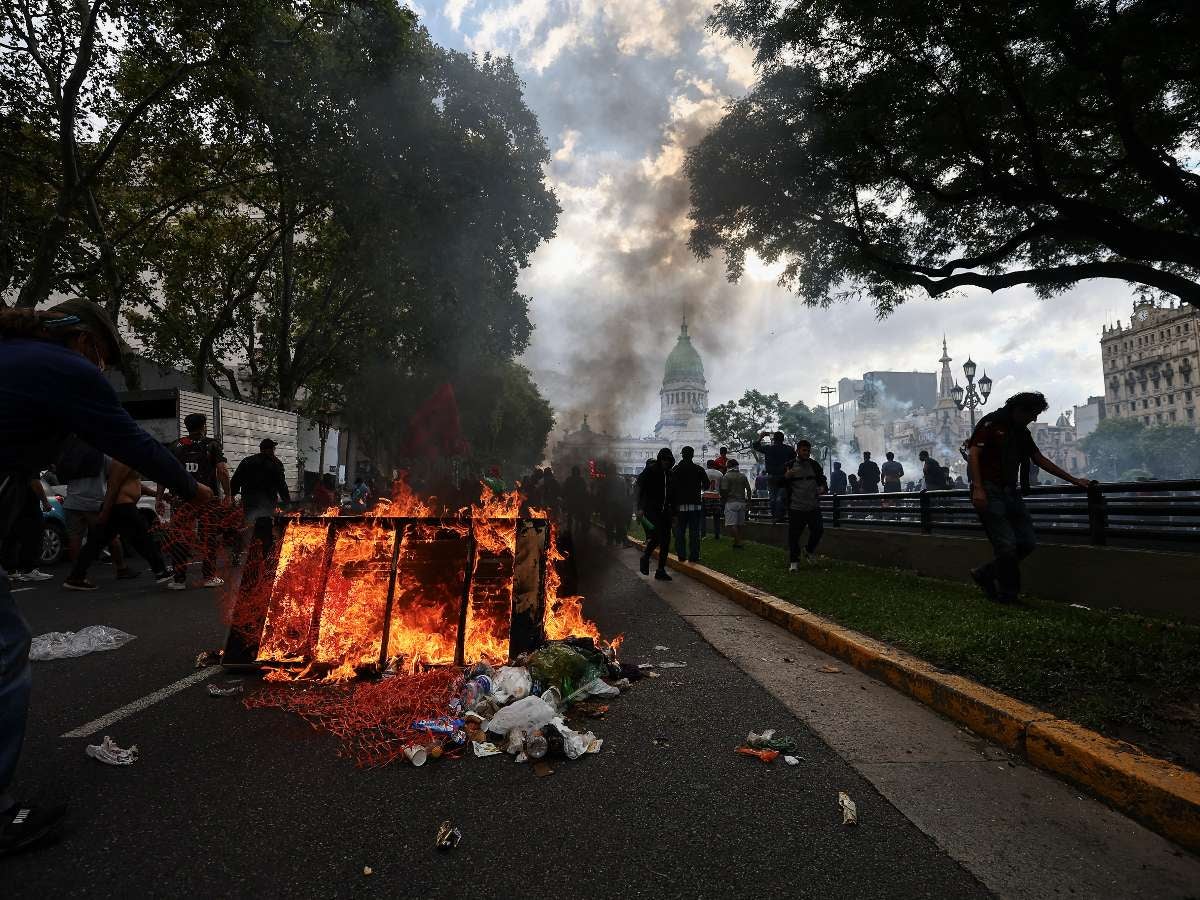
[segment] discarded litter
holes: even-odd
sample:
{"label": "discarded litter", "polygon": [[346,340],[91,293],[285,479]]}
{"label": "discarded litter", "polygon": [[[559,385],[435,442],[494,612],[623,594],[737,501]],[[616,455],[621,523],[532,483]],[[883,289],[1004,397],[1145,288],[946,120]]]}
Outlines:
{"label": "discarded litter", "polygon": [[85,751],[86,755],[109,765],[120,766],[132,765],[138,759],[138,749],[135,744],[127,749],[121,748],[114,743],[110,737],[106,735],[100,745],[88,745]]}
{"label": "discarded litter", "polygon": [[373,869],[369,866],[363,866],[363,876],[371,876],[373,873]]}
{"label": "discarded litter", "polygon": [[220,649],[204,650],[196,656],[194,668],[199,669],[219,664],[222,658],[223,650]]}
{"label": "discarded litter", "polygon": [[838,797],[839,805],[843,813],[843,820],[842,825],[858,825],[857,808],[855,803],[846,792],[839,792]]}
{"label": "discarded litter", "polygon": [[472,744],[474,755],[477,757],[484,757],[501,754],[503,752],[494,743],[486,742],[473,741]]}
{"label": "discarded litter", "polygon": [[449,850],[457,847],[461,840],[462,836],[461,831],[448,820],[441,823],[438,830],[435,842],[436,848],[440,850]]}
{"label": "discarded litter", "polygon": [[210,683],[207,688],[209,695],[215,697],[223,697],[236,695],[243,693],[244,687],[241,682],[222,687]]}
{"label": "discarded litter", "polygon": [[1090,607],[1082,604],[1074,603],[1068,604],[1072,608],[1080,609],[1090,611],[1091,609]]}
{"label": "discarded litter", "polygon": [[500,709],[485,727],[486,731],[501,735],[508,735],[513,729],[530,730],[547,724],[557,716],[557,711],[539,696],[528,696]]}
{"label": "discarded litter", "polygon": [[737,753],[758,758],[765,763],[771,763],[780,755],[779,751],[767,749],[759,749],[743,746],[736,749]]}
{"label": "discarded litter", "polygon": [[76,632],[52,632],[33,637],[28,657],[32,661],[40,661],[79,657],[95,652],[114,650],[135,639],[135,636],[111,627],[102,625],[86,626]]}
{"label": "discarded litter", "polygon": [[554,773],[554,769],[548,763],[543,760],[538,760],[532,767],[535,775],[539,777],[543,777],[551,775]]}
{"label": "discarded litter", "polygon": [[793,756],[789,755],[785,755],[783,758],[785,763],[790,766],[797,766],[800,762],[800,758]]}
{"label": "discarded litter", "polygon": [[661,645],[656,645],[653,649],[656,651],[668,651],[671,649],[667,646]]}
{"label": "discarded litter", "polygon": [[653,663],[639,663],[637,667],[642,670],[649,669],[653,667]]}
{"label": "discarded litter", "polygon": [[788,751],[795,748],[795,742],[789,738],[775,738],[775,729],[766,729],[760,734],[753,732],[749,733],[746,740],[746,745],[751,748],[781,751]]}
{"label": "discarded litter", "polygon": [[822,665],[817,671],[827,674],[840,674],[843,670],[836,666],[830,665]]}
{"label": "discarded litter", "polygon": [[648,673],[650,677],[654,678],[658,678],[661,677],[661,673],[651,671],[651,672]]}
{"label": "discarded litter", "polygon": [[658,747],[669,747],[670,745],[669,741],[663,737],[656,737],[653,741],[654,745]]}
{"label": "discarded litter", "polygon": [[404,755],[415,767],[419,767],[425,764],[429,754],[425,747],[417,744],[412,744],[405,747],[403,751]]}
{"label": "discarded litter", "polygon": [[682,668],[687,666],[687,662],[661,662],[657,664],[659,668]]}

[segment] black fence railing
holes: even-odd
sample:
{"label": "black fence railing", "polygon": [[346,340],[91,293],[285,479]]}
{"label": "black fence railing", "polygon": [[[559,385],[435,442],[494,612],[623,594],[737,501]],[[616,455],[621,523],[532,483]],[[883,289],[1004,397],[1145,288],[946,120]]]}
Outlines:
{"label": "black fence railing", "polygon": [[[1063,484],[1031,487],[1024,495],[1037,534],[1105,546],[1112,540],[1173,544],[1180,550],[1200,550],[1200,480],[1101,483],[1086,489]],[[901,528],[925,532],[958,531],[983,533],[966,488],[912,492],[825,495],[820,499],[827,527]],[[771,522],[770,502],[764,497],[750,501],[749,518],[756,522]]]}

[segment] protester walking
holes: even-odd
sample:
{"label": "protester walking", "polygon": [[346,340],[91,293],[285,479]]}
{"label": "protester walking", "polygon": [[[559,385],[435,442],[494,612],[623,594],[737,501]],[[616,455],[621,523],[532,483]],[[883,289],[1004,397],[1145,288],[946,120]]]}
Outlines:
{"label": "protester walking", "polygon": [[903,465],[895,460],[895,455],[891,450],[885,453],[886,460],[880,469],[884,492],[900,492],[902,488],[902,480],[904,473]]}
{"label": "protester walking", "polygon": [[703,494],[703,510],[701,524],[701,539],[705,538],[707,531],[707,523],[710,517],[713,522],[713,539],[719,541],[721,537],[722,526],[724,514],[723,509],[723,503],[720,492],[720,482],[725,470],[718,467],[719,460],[715,459],[707,462],[705,469],[706,478],[708,483]]}
{"label": "protester walking", "polygon": [[[115,326],[101,308],[85,300],[70,300],[41,312],[25,309],[0,309],[0,541],[6,539],[28,496],[37,497],[30,483],[31,476],[52,463],[65,436],[73,431],[98,450],[145,473],[189,501],[204,502],[213,496],[208,488],[197,484],[175,459],[133,421],[102,374],[107,365],[120,363],[121,343]],[[29,659],[31,634],[15,603],[8,574],[0,568],[0,855],[24,849],[46,836],[62,818],[66,807],[17,800],[10,792],[25,732],[32,680]]]}
{"label": "protester walking", "polygon": [[647,466],[638,477],[636,507],[640,518],[648,525],[645,547],[639,563],[641,574],[648,576],[650,561],[656,548],[660,553],[655,578],[659,580],[672,580],[665,568],[669,552],[671,523],[671,504],[670,479],[675,460],[670,448],[662,448],[654,461],[648,461]]}
{"label": "protester walking", "polygon": [[[220,488],[225,503],[231,498],[230,481],[226,459],[219,441],[207,435],[207,417],[199,412],[185,416],[184,423],[188,434],[171,443],[169,450],[195,480],[208,488],[214,498],[205,504],[182,504],[179,498],[172,498],[169,552],[174,565],[174,579],[168,586],[171,590],[185,590],[187,566],[196,554],[201,558],[203,587],[220,587],[224,582],[216,573],[216,558],[221,535],[218,520],[221,516],[220,503],[215,497]],[[162,515],[163,486],[159,484],[158,509]]]}
{"label": "protester walking", "polygon": [[106,545],[117,546],[122,539],[149,564],[156,580],[161,584],[167,583],[172,577],[154,540],[145,519],[136,504],[149,489],[144,489],[139,472],[122,463],[113,461],[109,470],[106,491],[94,524],[88,529],[87,540],[62,586],[67,590],[94,591],[98,586],[87,578],[87,572]]}
{"label": "protester walking", "polygon": [[244,458],[237,467],[230,484],[230,496],[241,496],[245,521],[253,526],[253,539],[261,546],[261,559],[267,559],[272,554],[274,539],[274,517],[277,506],[292,502],[284,468],[276,453],[277,442],[265,437],[260,443],[259,453]]}
{"label": "protester walking", "polygon": [[972,578],[990,600],[1002,603],[1016,603],[1020,590],[1020,561],[1035,550],[1036,538],[1032,521],[1020,491],[1028,488],[1028,474],[1031,464],[1075,486],[1088,488],[1090,481],[1073,476],[1048,459],[1040,451],[1027,427],[1049,407],[1042,393],[1024,392],[1010,397],[1002,408],[982,417],[968,441],[968,469],[971,486],[971,500],[993,549],[995,560],[971,571]]}
{"label": "protester walking", "polygon": [[[823,519],[818,498],[829,490],[822,467],[816,460],[811,458],[811,443],[803,439],[796,445],[796,458],[785,474],[788,491],[788,531],[789,571],[797,571],[802,561],[810,561],[823,534]],[[800,547],[800,541],[806,528],[808,536],[803,556]]]}
{"label": "protester walking", "polygon": [[11,581],[36,583],[53,579],[51,574],[40,571],[39,564],[42,555],[44,526],[43,513],[50,510],[51,506],[45,494],[39,477],[27,474],[11,473],[15,481],[12,491],[11,508],[12,521],[7,530],[7,536],[0,532],[0,566],[8,570]]}
{"label": "protester walking", "polygon": [[[62,504],[67,533],[67,557],[73,563],[77,559],[84,539],[95,525],[106,494],[108,472],[111,464],[104,454],[91,447],[74,435],[70,435],[55,462],[55,473],[60,482],[66,483],[66,495]],[[132,577],[124,565],[123,551],[119,542],[113,542],[109,550],[119,577]]]}
{"label": "protester walking", "polygon": [[769,432],[762,432],[757,441],[752,444],[752,450],[763,455],[765,472],[767,476],[770,493],[770,505],[772,516],[777,522],[786,519],[786,487],[784,481],[784,474],[788,465],[795,459],[795,451],[784,443],[784,434],[778,430],[772,436],[772,443],[763,444],[763,440]]}
{"label": "protester walking", "polygon": [[922,465],[922,476],[925,490],[941,489],[945,487],[941,465],[925,450],[921,450],[918,457]]}
{"label": "protester walking", "polygon": [[573,466],[570,474],[562,483],[562,496],[567,529],[578,538],[586,532],[590,516],[590,499],[587,482],[582,475],[581,466]]}
{"label": "protester walking", "polygon": [[681,450],[681,460],[673,469],[670,482],[672,508],[675,519],[675,539],[677,556],[682,561],[698,562],[700,558],[700,532],[703,513],[703,493],[709,483],[704,469],[694,462],[694,448],[685,445]]}
{"label": "protester walking", "polygon": [[848,490],[847,474],[842,468],[842,464],[839,460],[832,463],[832,470],[829,477],[830,487],[831,494],[846,494]]}
{"label": "protester walking", "polygon": [[878,493],[881,475],[879,466],[871,458],[870,452],[864,451],[862,455],[863,460],[858,469],[859,493]]}
{"label": "protester walking", "polygon": [[733,534],[733,549],[745,549],[742,540],[743,527],[746,521],[746,513],[752,493],[748,479],[741,471],[737,459],[731,459],[727,470],[720,482],[720,491],[724,504],[725,525]]}

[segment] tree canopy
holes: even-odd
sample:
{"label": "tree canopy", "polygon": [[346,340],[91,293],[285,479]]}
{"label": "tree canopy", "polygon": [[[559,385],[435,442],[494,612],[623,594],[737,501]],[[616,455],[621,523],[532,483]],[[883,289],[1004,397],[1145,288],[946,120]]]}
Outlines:
{"label": "tree canopy", "polygon": [[1200,476],[1200,433],[1188,425],[1145,425],[1136,419],[1108,418],[1100,422],[1096,430],[1081,440],[1080,445],[1087,455],[1091,476],[1103,480],[1135,480],[1139,477],[1151,477],[1161,479],[1186,479]]}
{"label": "tree canopy", "polygon": [[786,442],[793,443],[805,438],[818,450],[832,446],[833,442],[826,415],[818,410],[811,409],[801,402],[790,404],[775,393],[768,395],[756,390],[747,390],[739,400],[731,400],[710,409],[706,418],[707,427],[714,438],[734,451],[747,449],[763,432],[783,431]]}
{"label": "tree canopy", "polygon": [[919,291],[934,296],[969,286],[994,291],[1024,283],[1047,297],[1087,278],[1115,279],[1200,306],[1200,54],[1200,19],[1191,0],[1002,0],[948,4],[935,0],[816,0],[778,4],[755,0],[720,2],[709,25],[756,48],[760,79],[689,154],[694,250],[701,257],[724,250],[731,279],[741,276],[746,253],[785,264],[780,281],[809,304],[824,305],[835,299],[868,297],[883,315]]}

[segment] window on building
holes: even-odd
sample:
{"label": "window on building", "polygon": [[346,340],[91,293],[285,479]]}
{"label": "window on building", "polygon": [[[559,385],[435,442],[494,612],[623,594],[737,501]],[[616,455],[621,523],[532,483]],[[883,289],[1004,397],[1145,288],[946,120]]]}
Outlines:
{"label": "window on building", "polygon": [[1149,417],[1148,415],[1143,417],[1144,423],[1146,425],[1150,425],[1151,421],[1150,415]]}
{"label": "window on building", "polygon": [[1192,391],[1188,390],[1190,391],[1185,391],[1185,398],[1188,402],[1192,400]]}
{"label": "window on building", "polygon": [[1169,418],[1171,422],[1175,422],[1176,420],[1176,412],[1172,410],[1169,414]]}
{"label": "window on building", "polygon": [[1162,398],[1160,397],[1155,397],[1155,403],[1156,407],[1160,407],[1162,404]]}
{"label": "window on building", "polygon": [[1156,413],[1156,423],[1160,425],[1163,421],[1163,413]]}
{"label": "window on building", "polygon": [[1194,420],[1194,412],[1195,412],[1193,408],[1188,408],[1186,411],[1188,420]]}
{"label": "window on building", "polygon": [[1144,399],[1142,401],[1142,408],[1144,409],[1148,408],[1148,400]]}
{"label": "window on building", "polygon": [[1115,415],[1119,414],[1120,410],[1120,404],[1114,402],[1113,407],[1114,416]]}

